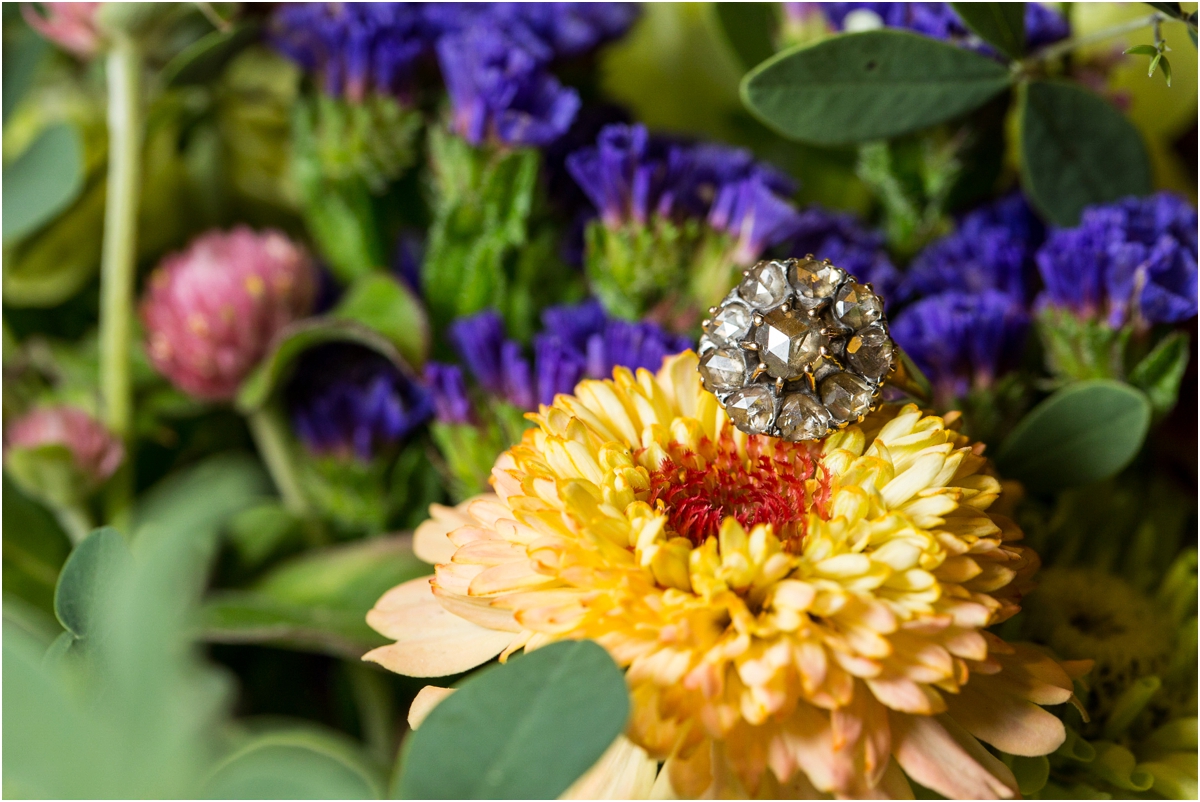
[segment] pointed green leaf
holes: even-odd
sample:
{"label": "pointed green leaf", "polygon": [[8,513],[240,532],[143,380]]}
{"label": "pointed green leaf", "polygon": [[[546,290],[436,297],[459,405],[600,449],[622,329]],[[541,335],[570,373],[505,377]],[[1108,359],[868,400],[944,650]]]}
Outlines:
{"label": "pointed green leaf", "polygon": [[714,4],[716,13],[726,40],[736,54],[744,69],[750,69],[774,55],[773,30],[777,23],[775,4],[760,2],[719,2]]}
{"label": "pointed green leaf", "polygon": [[1037,406],[1020,422],[1001,446],[996,459],[1002,475],[1023,481],[1031,488],[1047,491],[1091,483],[1115,475],[1131,461],[1140,449],[1149,427],[1151,406],[1145,394],[1125,384],[1109,380],[1092,380],[1074,383],[1058,391]]}
{"label": "pointed green leaf", "polygon": [[603,648],[591,641],[556,642],[507,662],[484,669],[466,680],[457,691],[440,702],[404,744],[394,793],[400,798],[495,799],[508,798],[555,799],[592,766],[624,728],[629,710],[629,697],[623,674]]}
{"label": "pointed green leaf", "polygon": [[950,44],[898,30],[877,30],[834,36],[780,53],[753,70],[743,79],[741,90],[744,103],[758,118],[784,136],[821,145],[842,145],[892,137],[919,130],[958,117],[977,108],[1010,86],[1011,72],[995,60]]}
{"label": "pointed green leaf", "polygon": [[1129,375],[1130,383],[1142,390],[1149,398],[1156,415],[1164,415],[1174,407],[1178,398],[1181,381],[1189,361],[1189,338],[1185,332],[1174,332],[1156,345],[1153,350],[1136,365]]}
{"label": "pointed green leaf", "polygon": [[1168,87],[1170,87],[1172,82],[1172,73],[1170,63],[1164,54],[1161,58],[1161,68]]}
{"label": "pointed green leaf", "polygon": [[1163,58],[1162,54],[1156,52],[1149,64],[1147,77],[1152,77],[1156,69]]}
{"label": "pointed green leaf", "polygon": [[1141,44],[1129,48],[1122,52],[1124,54],[1129,54],[1144,55],[1152,57],[1159,54],[1159,50],[1152,45],[1146,44]]}
{"label": "pointed green leaf", "polygon": [[83,143],[74,126],[60,122],[44,130],[15,161],[3,168],[3,239],[7,243],[34,231],[66,209],[79,195],[84,185]]}
{"label": "pointed green leaf", "polygon": [[372,273],[355,279],[331,314],[332,318],[357,321],[387,337],[409,363],[418,369],[423,365],[429,349],[429,327],[423,306],[406,287],[389,275],[381,273]]}
{"label": "pointed green leaf", "polygon": [[1022,183],[1037,207],[1054,223],[1064,226],[1076,225],[1081,211],[1088,205],[1113,201],[1131,195],[1147,195],[1152,187],[1149,159],[1138,131],[1126,117],[1106,100],[1076,85],[1062,82],[1034,81],[1021,87],[1019,106],[1021,118]]}
{"label": "pointed green leaf", "polygon": [[1179,3],[1177,2],[1147,2],[1146,4],[1167,15],[1176,18],[1184,18],[1185,15]]}
{"label": "pointed green leaf", "polygon": [[131,556],[124,538],[119,531],[111,527],[104,527],[94,531],[76,547],[63,566],[56,589],[54,603],[56,616],[65,629],[77,638],[85,638],[90,632],[95,611],[100,599],[117,576],[121,576],[128,566]]}
{"label": "pointed green leaf", "polygon": [[1013,59],[1019,59],[1024,54],[1025,44],[1025,4],[1018,2],[982,2],[974,3],[956,2],[950,4],[969,29],[1002,53]]}

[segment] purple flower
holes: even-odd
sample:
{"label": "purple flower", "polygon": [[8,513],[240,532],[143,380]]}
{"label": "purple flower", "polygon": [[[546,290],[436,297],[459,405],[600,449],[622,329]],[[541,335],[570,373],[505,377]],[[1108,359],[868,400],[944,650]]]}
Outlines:
{"label": "purple flower", "polygon": [[1114,203],[1086,208],[1076,228],[1054,230],[1035,258],[1045,286],[1037,304],[1067,308],[1084,317],[1104,316],[1111,327],[1118,328],[1132,318],[1149,323],[1178,323],[1197,315],[1197,212],[1184,200],[1166,192],[1145,199],[1129,198]]}
{"label": "purple flower", "polygon": [[577,91],[562,86],[545,68],[547,53],[534,52],[529,43],[520,41],[514,36],[483,26],[443,37],[437,42],[437,53],[451,102],[454,130],[472,144],[478,145],[489,139],[513,146],[541,146],[549,144],[566,132],[580,107],[580,100]]}
{"label": "purple flower", "polygon": [[792,204],[775,193],[761,176],[756,175],[741,181],[724,185],[718,192],[708,217],[708,224],[714,229],[726,233],[737,241],[731,259],[739,265],[748,266],[754,263],[767,248],[775,246],[793,235],[800,224],[800,215]]}
{"label": "purple flower", "polygon": [[570,393],[582,378],[610,378],[614,367],[659,369],[665,356],[682,351],[694,345],[688,338],[669,334],[656,324],[647,322],[635,323],[609,318],[596,300],[588,300],[579,304],[549,307],[541,314],[544,330],[534,337],[532,363],[525,357],[519,344],[505,338],[499,316],[491,310],[457,321],[451,328],[451,338],[471,373],[486,392],[522,409],[535,409],[538,404],[550,404],[558,393]]}
{"label": "purple flower", "polygon": [[950,291],[923,299],[904,309],[890,326],[891,335],[933,383],[937,404],[944,406],[954,399],[963,397],[972,389],[987,388],[998,375],[1014,366],[1019,359],[1029,324],[1028,316],[1019,301],[1001,292],[991,289],[976,293]]}
{"label": "purple flower", "polygon": [[547,60],[580,55],[622,35],[638,16],[638,6],[628,3],[503,3],[429,3],[424,7],[427,26],[438,36],[459,34],[473,27],[481,27],[507,34],[540,53]]}
{"label": "purple flower", "polygon": [[[906,29],[923,35],[942,40],[965,42],[971,34],[949,3],[936,2],[832,2],[818,4],[826,18],[835,29],[842,30],[846,27],[847,17],[857,12],[874,14],[885,27]],[[1065,38],[1069,35],[1069,26],[1065,18],[1039,3],[1025,3],[1026,45],[1030,50]],[[991,51],[986,45],[979,49]]]}
{"label": "purple flower", "polygon": [[469,424],[473,416],[472,406],[467,390],[462,370],[458,366],[431,362],[426,365],[424,381],[431,395],[435,417],[439,422],[455,424]]}
{"label": "purple flower", "polygon": [[1019,301],[1025,300],[1026,277],[1033,272],[1033,254],[1044,238],[1044,229],[1022,196],[1013,194],[965,215],[953,233],[933,243],[918,254],[901,282],[897,300],[920,298],[951,290],[972,293],[990,289],[1000,291]]}
{"label": "purple flower", "polygon": [[362,346],[346,343],[327,343],[308,350],[301,357],[292,380],[285,389],[285,399],[296,435],[315,454],[346,458],[352,456],[367,462],[380,450],[396,444],[428,419],[433,410],[433,402],[426,390],[404,374],[387,358]]}
{"label": "purple flower", "polygon": [[391,273],[403,283],[409,290],[418,295],[422,293],[421,282],[421,267],[424,261],[425,244],[423,236],[419,231],[410,229],[402,232],[396,242],[391,263]]}
{"label": "purple flower", "polygon": [[270,38],[276,48],[306,69],[319,75],[325,92],[333,96],[345,95],[353,100],[361,100],[368,90],[391,95],[408,90],[416,60],[429,49],[431,41],[420,3],[285,3],[276,8],[270,24]]}
{"label": "purple flower", "polygon": [[567,169],[596,208],[606,227],[617,228],[628,222],[645,225],[652,214],[667,216],[672,213],[689,166],[683,147],[651,137],[644,125],[614,124],[601,129],[595,146],[583,148],[566,158]]}
{"label": "purple flower", "polygon": [[888,303],[896,298],[901,275],[892,263],[884,247],[884,239],[881,234],[868,230],[851,214],[831,212],[813,204],[801,212],[788,252],[795,256],[813,255],[821,259],[828,259],[861,281],[872,284],[876,293]]}

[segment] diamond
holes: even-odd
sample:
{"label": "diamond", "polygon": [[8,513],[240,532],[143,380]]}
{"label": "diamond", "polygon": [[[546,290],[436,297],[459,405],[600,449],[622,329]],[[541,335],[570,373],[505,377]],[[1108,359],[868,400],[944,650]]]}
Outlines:
{"label": "diamond", "polygon": [[849,281],[838,292],[833,307],[834,316],[843,324],[854,330],[858,330],[877,322],[883,317],[883,303],[869,288],[854,281]]}
{"label": "diamond", "polygon": [[788,293],[788,287],[782,266],[777,262],[761,262],[751,269],[738,286],[738,294],[751,305],[761,308],[769,308],[783,301]]}
{"label": "diamond", "polygon": [[851,337],[846,346],[846,357],[849,364],[865,377],[877,381],[885,375],[892,365],[893,353],[893,344],[889,335],[878,325],[872,325]]}
{"label": "diamond", "polygon": [[767,313],[754,335],[760,357],[772,377],[788,379],[798,377],[820,354],[820,349],[827,341],[807,317],[794,311],[785,311],[780,308]]}
{"label": "diamond", "polygon": [[783,437],[792,441],[818,439],[825,436],[829,432],[830,416],[823,406],[802,393],[793,393],[783,398],[777,420],[777,424]]}
{"label": "diamond", "polygon": [[745,360],[743,352],[735,347],[723,347],[708,351],[700,360],[699,370],[706,386],[711,392],[722,392],[732,390],[742,386],[745,375]]}
{"label": "diamond", "polygon": [[820,383],[820,400],[835,421],[846,422],[855,420],[869,411],[874,392],[873,388],[865,380],[846,372],[831,374]]}
{"label": "diamond", "polygon": [[748,308],[742,304],[730,303],[720,309],[711,322],[709,332],[713,338],[724,344],[737,345],[745,339],[751,326],[752,316]]}
{"label": "diamond", "polygon": [[770,429],[774,415],[774,399],[769,389],[762,385],[751,385],[735,392],[726,399],[725,408],[730,418],[739,429],[749,434],[764,434]]}
{"label": "diamond", "polygon": [[789,279],[802,305],[810,308],[818,306],[833,296],[838,286],[846,277],[844,271],[830,264],[810,259],[792,260],[789,270]]}

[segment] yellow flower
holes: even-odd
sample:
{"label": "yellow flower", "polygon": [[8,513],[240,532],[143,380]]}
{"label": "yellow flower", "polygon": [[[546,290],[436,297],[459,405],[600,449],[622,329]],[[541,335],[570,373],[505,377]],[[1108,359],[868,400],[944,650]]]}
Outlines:
{"label": "yellow flower", "polygon": [[949,797],[1014,797],[1014,775],[979,742],[1018,756],[1053,752],[1066,737],[1060,720],[1040,707],[1069,701],[1073,684],[1061,665],[1031,647],[1006,643],[984,629],[1012,616],[1038,562],[1012,521],[988,510],[1002,491],[977,446],[914,406],[888,407],[818,443],[792,443],[740,433],[699,381],[694,353],[668,358],[660,372],[616,370],[612,381],[585,381],[531,418],[538,424],[498,460],[492,476],[495,493],[451,509],[438,506],[414,537],[418,555],[436,564],[435,578],[408,582],[385,594],[367,620],[395,642],[365,656],[398,673],[428,677],[456,674],[489,660],[565,638],[594,638],[625,668],[633,706],[627,736],[653,760],[667,760],[656,790],[687,796],[911,795],[906,777]]}

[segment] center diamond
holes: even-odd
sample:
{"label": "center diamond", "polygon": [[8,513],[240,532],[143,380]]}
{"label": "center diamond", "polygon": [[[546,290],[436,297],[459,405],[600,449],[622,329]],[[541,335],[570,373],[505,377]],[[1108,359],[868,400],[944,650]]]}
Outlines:
{"label": "center diamond", "polygon": [[792,379],[801,375],[806,367],[812,364],[819,357],[821,347],[827,344],[826,338],[821,334],[817,325],[806,316],[793,310],[776,309],[764,315],[763,322],[758,328],[755,335],[759,355],[769,374],[774,378]]}

